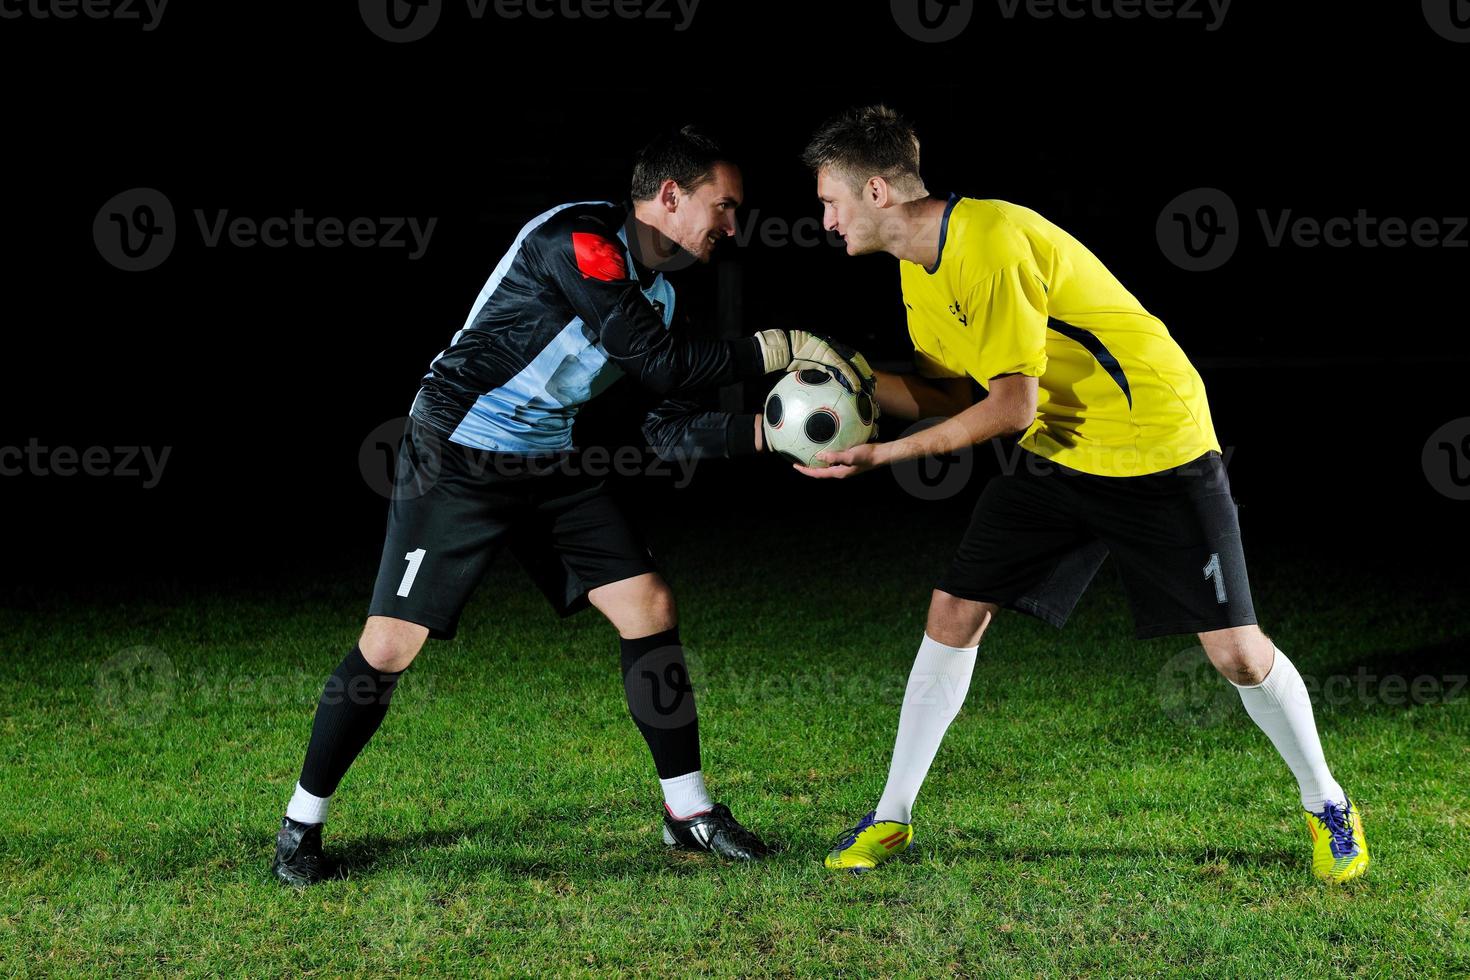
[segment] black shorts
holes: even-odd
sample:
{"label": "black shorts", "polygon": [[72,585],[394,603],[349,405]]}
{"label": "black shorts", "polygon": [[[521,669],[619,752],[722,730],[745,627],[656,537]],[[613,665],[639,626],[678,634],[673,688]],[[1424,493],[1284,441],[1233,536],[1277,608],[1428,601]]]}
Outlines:
{"label": "black shorts", "polygon": [[452,443],[434,430],[410,418],[399,448],[384,549],[368,615],[393,617],[428,627],[436,639],[454,636],[462,610],[497,552],[508,546],[560,616],[588,607],[587,593],[596,587],[657,570],[647,545],[606,490],[602,479],[579,474],[568,455],[535,457],[482,451]]}
{"label": "black shorts", "polygon": [[1115,554],[1139,639],[1256,624],[1234,501],[1221,455],[1213,451],[1173,469],[1138,477],[1104,477],[1079,472],[1022,451],[1016,472],[992,478],[982,493],[955,559],[936,588],[961,598],[990,602],[1030,614],[1060,628],[1109,552]]}

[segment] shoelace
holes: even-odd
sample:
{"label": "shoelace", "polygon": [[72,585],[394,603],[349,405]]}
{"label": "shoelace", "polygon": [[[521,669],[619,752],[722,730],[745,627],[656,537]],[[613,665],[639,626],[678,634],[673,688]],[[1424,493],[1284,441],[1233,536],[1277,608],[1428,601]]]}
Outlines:
{"label": "shoelace", "polygon": [[852,846],[861,832],[876,823],[876,810],[867,814],[854,826],[846,830],[834,841],[833,848],[840,849]]}
{"label": "shoelace", "polygon": [[1324,804],[1324,809],[1317,816],[1328,830],[1330,835],[1330,848],[1335,858],[1352,853],[1355,848],[1352,826],[1348,818],[1349,810],[1328,799]]}

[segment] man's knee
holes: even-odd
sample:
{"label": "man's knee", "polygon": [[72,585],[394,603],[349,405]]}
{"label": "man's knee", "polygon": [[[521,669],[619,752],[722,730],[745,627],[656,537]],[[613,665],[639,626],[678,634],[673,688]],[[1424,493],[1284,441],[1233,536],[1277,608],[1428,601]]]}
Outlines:
{"label": "man's knee", "polygon": [[1255,625],[1204,632],[1197,635],[1214,667],[1228,680],[1240,686],[1252,686],[1262,683],[1270,673],[1274,660],[1275,648],[1271,640]]}
{"label": "man's knee", "polygon": [[377,670],[388,672],[398,672],[407,668],[419,653],[430,631],[421,625],[389,617],[372,616],[368,619],[358,645],[365,660]]}
{"label": "man's knee", "polygon": [[963,648],[977,645],[999,608],[996,604],[963,599],[937,589],[933,591],[925,632],[934,640],[945,645]]}
{"label": "man's knee", "polygon": [[663,630],[673,628],[677,622],[677,608],[672,590],[661,577],[655,576],[648,590],[644,608],[651,621],[657,622]]}
{"label": "man's knee", "polygon": [[672,591],[659,574],[646,573],[590,590],[588,594],[589,602],[605,616],[625,639],[633,639],[672,629],[677,625],[677,609]]}

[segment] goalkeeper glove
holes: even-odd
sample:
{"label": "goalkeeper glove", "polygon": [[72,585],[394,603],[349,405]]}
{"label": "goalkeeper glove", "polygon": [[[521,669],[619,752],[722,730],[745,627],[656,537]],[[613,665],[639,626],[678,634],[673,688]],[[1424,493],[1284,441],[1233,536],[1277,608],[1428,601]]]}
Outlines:
{"label": "goalkeeper glove", "polygon": [[[780,370],[793,371],[814,367],[832,369],[844,387],[855,393],[863,389],[863,376],[856,364],[837,350],[831,342],[809,331],[770,329],[756,335],[767,373]],[[850,354],[857,353],[848,348]]]}

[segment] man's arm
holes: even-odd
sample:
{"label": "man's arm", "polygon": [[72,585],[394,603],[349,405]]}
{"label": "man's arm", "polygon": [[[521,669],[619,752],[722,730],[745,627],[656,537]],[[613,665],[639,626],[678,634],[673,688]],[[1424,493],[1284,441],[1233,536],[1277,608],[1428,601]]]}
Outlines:
{"label": "man's arm", "polygon": [[763,449],[760,415],[736,414],[705,410],[696,398],[679,396],[665,399],[647,413],[642,430],[650,448],[663,460],[729,458],[751,455]]}
{"label": "man's arm", "polygon": [[706,339],[667,329],[642,293],[640,285],[630,269],[617,235],[599,222],[581,217],[549,222],[538,231],[541,263],[546,276],[565,294],[575,314],[597,331],[599,341],[607,356],[644,388],[663,394],[725,384],[761,375],[768,369],[757,338]]}
{"label": "man's arm", "polygon": [[911,421],[941,416],[948,417],[957,415],[973,404],[970,378],[928,378],[915,374],[900,374],[876,370],[876,398],[884,415]]}
{"label": "man's arm", "polygon": [[987,397],[943,422],[891,443],[875,444],[875,448],[883,448],[881,464],[930,455],[942,455],[998,437],[1025,432],[1036,418],[1038,395],[1038,379],[1024,375],[1009,375],[991,379]]}
{"label": "man's arm", "polygon": [[1038,395],[1038,378],[1024,375],[1005,375],[991,379],[986,398],[939,424],[892,442],[864,444],[845,451],[819,453],[818,458],[829,464],[824,468],[794,467],[806,475],[821,478],[844,478],[879,466],[928,455],[941,455],[1000,436],[1024,432],[1036,419]]}

